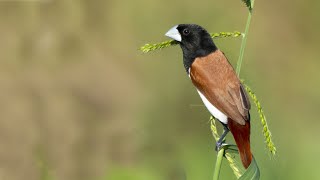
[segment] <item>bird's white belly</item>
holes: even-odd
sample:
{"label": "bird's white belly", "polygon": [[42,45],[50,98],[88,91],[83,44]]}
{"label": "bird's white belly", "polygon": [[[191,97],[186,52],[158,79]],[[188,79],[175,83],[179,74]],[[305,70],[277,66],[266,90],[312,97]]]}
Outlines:
{"label": "bird's white belly", "polygon": [[202,100],[206,107],[212,115],[216,118],[221,122],[225,124],[227,124],[228,120],[227,116],[216,108],[215,106],[211,104],[203,94],[197,89],[198,92]]}

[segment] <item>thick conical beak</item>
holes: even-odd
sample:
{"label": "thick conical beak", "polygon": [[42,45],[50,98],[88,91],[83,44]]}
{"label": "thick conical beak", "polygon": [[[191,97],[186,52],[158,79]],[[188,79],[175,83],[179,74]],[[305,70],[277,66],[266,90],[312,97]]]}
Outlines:
{"label": "thick conical beak", "polygon": [[178,25],[177,25],[173,27],[164,35],[171,38],[177,41],[181,42],[182,38],[181,39],[181,35],[177,29]]}

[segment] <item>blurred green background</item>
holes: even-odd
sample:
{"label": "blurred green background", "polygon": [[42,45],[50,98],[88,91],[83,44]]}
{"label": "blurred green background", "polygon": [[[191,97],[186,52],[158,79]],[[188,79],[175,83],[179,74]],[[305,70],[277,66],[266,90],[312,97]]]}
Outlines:
{"label": "blurred green background", "polygon": [[[6,0],[0,2],[0,148],[0,179],[11,180],[29,179],[76,180],[100,179],[109,180],[158,180],[179,179],[183,170],[189,180],[207,180],[212,178],[216,154],[214,150],[215,144],[209,129],[209,114],[203,105],[185,72],[182,63],[182,54],[179,46],[148,54],[143,54],[137,50],[143,44],[168,40],[163,34],[171,27],[180,23],[194,23],[202,25],[210,32],[244,30],[248,10],[240,0],[216,1],[208,0],[194,1],[106,0],[68,0],[64,1],[48,0],[28,0],[24,1]],[[320,179],[318,162],[320,161],[318,137],[320,137],[318,114],[320,103],[319,61],[320,1],[271,1],[256,1],[241,76],[256,93],[262,104],[268,120],[278,152],[274,159],[270,156],[264,143],[260,121],[254,108],[252,112],[252,149],[261,171],[261,179]],[[232,64],[236,65],[241,39],[216,39],[216,44],[225,52]],[[224,160],[220,179],[236,179]],[[230,134],[227,140],[232,141]]]}

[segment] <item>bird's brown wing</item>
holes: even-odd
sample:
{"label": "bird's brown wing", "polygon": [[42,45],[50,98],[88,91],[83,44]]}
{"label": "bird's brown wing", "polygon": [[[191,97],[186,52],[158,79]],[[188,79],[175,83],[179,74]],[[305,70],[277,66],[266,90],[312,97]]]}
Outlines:
{"label": "bird's brown wing", "polygon": [[196,58],[192,64],[190,70],[190,77],[193,83],[202,94],[207,98],[210,103],[227,116],[238,123],[244,125],[246,120],[249,120],[250,101],[249,100],[245,90],[229,62],[222,52],[220,50],[216,50],[216,51],[212,53],[205,57]]}

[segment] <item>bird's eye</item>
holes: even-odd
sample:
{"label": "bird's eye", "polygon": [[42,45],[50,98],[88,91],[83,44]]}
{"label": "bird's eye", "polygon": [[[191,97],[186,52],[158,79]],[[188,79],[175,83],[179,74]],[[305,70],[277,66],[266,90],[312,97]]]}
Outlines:
{"label": "bird's eye", "polygon": [[189,35],[190,32],[189,29],[187,29],[187,28],[183,30],[183,35],[187,35],[185,36]]}

